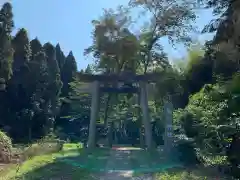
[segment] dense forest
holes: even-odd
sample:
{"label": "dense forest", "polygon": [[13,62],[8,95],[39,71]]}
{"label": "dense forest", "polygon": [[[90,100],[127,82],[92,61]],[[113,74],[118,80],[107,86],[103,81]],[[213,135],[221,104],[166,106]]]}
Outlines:
{"label": "dense forest", "polygon": [[28,31],[22,28],[18,31],[14,37],[11,34],[14,27],[12,8],[11,4],[7,3],[2,6],[1,13],[1,64],[0,68],[1,74],[1,121],[0,125],[3,130],[9,133],[13,140],[20,141],[27,141],[41,137],[52,131],[55,123],[55,120],[61,110],[61,97],[66,96],[70,90],[69,89],[68,83],[72,81],[77,71],[77,65],[73,54],[71,51],[66,57],[63,53],[59,44],[56,45],[56,47],[49,43],[42,45],[37,38],[32,40],[28,39]]}
{"label": "dense forest", "polygon": [[[92,21],[94,28],[92,45],[85,48],[85,56],[91,56],[95,61],[84,70],[78,71],[76,61],[72,52],[65,56],[59,44],[55,46],[50,43],[43,44],[37,39],[29,40],[27,29],[21,29],[12,37],[12,31],[14,27],[12,8],[11,3],[5,3],[2,7],[0,13],[0,80],[1,85],[0,98],[0,128],[10,136],[14,142],[31,142],[50,134],[72,141],[85,141],[87,136],[90,113],[91,99],[90,95],[79,92],[79,87],[83,84],[76,74],[83,73],[97,73],[108,74],[115,73],[119,74],[125,70],[140,74],[157,72],[161,74],[157,83],[149,88],[149,107],[151,115],[153,138],[156,145],[161,144],[163,130],[164,132],[162,115],[164,100],[169,99],[173,105],[174,109],[173,117],[175,134],[182,134],[186,136],[194,150],[195,155],[202,161],[212,161],[217,158],[231,165],[233,174],[239,176],[240,155],[237,151],[240,147],[240,80],[239,49],[240,1],[221,0],[201,0],[201,3],[193,0],[184,0],[180,2],[173,0],[148,1],[142,0],[130,0],[128,7],[120,6],[116,9],[104,10],[103,15],[96,20]],[[117,131],[118,143],[141,144],[144,134],[141,130],[141,113],[137,105],[137,99],[135,95],[129,94],[114,95],[105,93],[101,98],[98,128],[99,137],[106,137],[107,131]],[[214,38],[203,45],[193,45],[190,34],[196,31],[194,24],[196,8],[212,8],[217,18],[205,26],[202,33],[215,32]],[[180,42],[189,48],[188,57],[181,61],[170,62],[159,40],[166,37],[173,46]],[[145,15],[146,22],[141,26],[136,21]],[[139,11],[139,16],[135,19],[130,15],[133,10]],[[136,26],[140,33],[135,33],[131,30],[131,26]],[[116,129],[109,128],[113,124],[118,124]]]}

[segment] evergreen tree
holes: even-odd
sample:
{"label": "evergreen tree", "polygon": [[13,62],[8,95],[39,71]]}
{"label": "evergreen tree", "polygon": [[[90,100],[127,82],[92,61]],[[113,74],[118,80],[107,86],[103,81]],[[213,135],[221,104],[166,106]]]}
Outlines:
{"label": "evergreen tree", "polygon": [[31,60],[34,60],[34,56],[38,54],[41,50],[42,48],[42,46],[40,42],[36,37],[35,39],[33,39],[30,43],[31,48],[32,52]]}
{"label": "evergreen tree", "polygon": [[60,73],[60,71],[56,57],[56,53],[55,48],[52,44],[48,43],[45,43],[43,47],[46,55],[48,67],[49,69],[49,73],[51,73],[51,78],[55,79],[54,78],[56,77],[53,77],[57,75],[56,74]]}
{"label": "evergreen tree", "polygon": [[86,75],[87,74],[91,74],[92,73],[92,69],[91,69],[90,65],[88,65],[85,70]]}
{"label": "evergreen tree", "polygon": [[0,91],[0,102],[1,100],[0,109],[0,115],[1,119],[0,122],[0,126],[4,126],[9,114],[7,112],[8,106],[7,108],[8,100],[4,90],[6,90],[6,84],[7,82],[10,78],[12,74],[13,51],[11,44],[11,33],[14,26],[13,19],[12,7],[10,3],[5,3],[2,7],[0,11]]}
{"label": "evergreen tree", "polygon": [[[63,84],[62,90],[61,92],[61,96],[64,97],[69,97],[69,92],[70,94],[71,88],[70,83],[73,82],[76,76],[77,70],[77,65],[75,59],[72,52],[70,52],[68,56],[67,56],[63,67],[61,73],[61,77]],[[61,108],[59,116],[56,123],[57,125],[61,125],[66,124],[62,121],[61,117],[63,117],[69,115],[70,111],[71,111],[71,107],[70,103],[63,102]]]}
{"label": "evergreen tree", "polygon": [[10,103],[11,114],[15,115],[9,121],[12,126],[17,125],[17,127],[22,127],[16,135],[20,138],[25,135],[25,132],[28,132],[28,137],[30,141],[32,136],[31,129],[32,120],[34,113],[31,106],[32,90],[32,85],[29,76],[30,72],[29,63],[31,55],[31,50],[27,32],[25,29],[20,29],[17,33],[15,37],[13,38],[12,43],[14,50],[13,73],[13,75],[9,82],[9,86],[7,90],[8,100]]}
{"label": "evergreen tree", "polygon": [[76,77],[77,67],[76,61],[74,56],[72,52],[70,52],[66,59],[66,60],[61,73],[62,75],[61,74],[63,85],[62,92],[62,96],[66,97],[66,95],[67,97],[70,91],[70,87],[69,83],[74,81],[75,77]]}
{"label": "evergreen tree", "polygon": [[17,33],[13,40],[12,45],[13,43],[14,53],[13,70],[14,71],[18,71],[23,66],[27,66],[28,63],[30,59],[31,55],[31,48],[27,32],[25,29],[20,29]]}
{"label": "evergreen tree", "polygon": [[47,42],[44,46],[44,48],[46,55],[48,71],[48,88],[46,96],[50,109],[50,116],[51,121],[48,122],[50,122],[49,127],[52,128],[53,126],[54,121],[57,114],[60,106],[59,97],[61,90],[62,84],[60,76],[60,71],[56,57],[56,53],[55,48],[52,44],[48,43]]}
{"label": "evergreen tree", "polygon": [[61,49],[60,45],[58,43],[56,46],[56,58],[60,69],[62,69],[65,62],[65,56],[62,50]]}
{"label": "evergreen tree", "polygon": [[31,122],[31,129],[34,129],[34,137],[37,137],[45,135],[45,133],[44,128],[47,127],[49,115],[49,105],[48,100],[49,98],[45,95],[48,93],[49,83],[49,76],[48,72],[47,59],[45,53],[41,51],[35,55],[33,61],[30,61],[29,66],[31,71],[30,72],[28,77],[29,81],[29,85],[28,89],[30,90],[31,94],[31,100],[29,103],[34,114],[33,120]]}
{"label": "evergreen tree", "polygon": [[12,7],[10,3],[5,3],[0,11],[0,78],[5,80],[5,81],[9,79],[12,73],[12,68],[11,70],[12,64],[12,58],[13,50],[11,46],[11,33],[14,26],[13,19]]}

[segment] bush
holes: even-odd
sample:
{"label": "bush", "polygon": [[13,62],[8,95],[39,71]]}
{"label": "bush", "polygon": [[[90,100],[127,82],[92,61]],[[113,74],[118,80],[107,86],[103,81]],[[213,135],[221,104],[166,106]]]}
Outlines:
{"label": "bush", "polygon": [[237,178],[240,178],[240,155],[239,151],[240,147],[240,139],[239,134],[237,134],[232,137],[233,139],[230,146],[227,150],[227,157],[229,158],[227,158],[229,162],[230,162],[232,175]]}
{"label": "bush", "polygon": [[10,138],[10,137],[7,136],[4,132],[0,131],[0,162],[7,163],[9,163],[11,161],[12,151],[12,142]]}
{"label": "bush", "polygon": [[175,141],[177,153],[179,154],[179,159],[183,164],[188,165],[195,165],[200,163],[200,162],[198,158],[197,153],[195,149],[195,145],[193,140],[185,137],[180,137]]}
{"label": "bush", "polygon": [[60,140],[56,138],[53,134],[51,134],[43,138],[37,142],[33,144],[26,148],[25,149],[23,153],[24,159],[27,159],[36,156],[41,155],[58,152],[62,150],[64,145],[65,141]]}

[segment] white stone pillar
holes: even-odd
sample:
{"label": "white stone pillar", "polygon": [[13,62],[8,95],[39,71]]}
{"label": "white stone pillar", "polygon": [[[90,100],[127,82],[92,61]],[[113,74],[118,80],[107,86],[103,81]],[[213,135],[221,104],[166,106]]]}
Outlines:
{"label": "white stone pillar", "polygon": [[140,95],[141,103],[141,107],[143,114],[143,122],[145,130],[145,143],[147,147],[148,148],[152,148],[152,132],[150,120],[148,104],[147,89],[147,83],[145,82],[140,82]]}
{"label": "white stone pillar", "polygon": [[98,117],[99,105],[99,94],[100,96],[99,88],[100,83],[98,81],[94,81],[91,85],[92,98],[91,103],[91,108],[90,123],[89,127],[88,144],[88,148],[94,148],[96,144],[96,122]]}

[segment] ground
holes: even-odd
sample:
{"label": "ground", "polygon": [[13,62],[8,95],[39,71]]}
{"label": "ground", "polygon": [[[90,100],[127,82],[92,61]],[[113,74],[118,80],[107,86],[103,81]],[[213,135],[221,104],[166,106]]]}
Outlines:
{"label": "ground", "polygon": [[[15,165],[9,165],[9,167],[0,173],[0,179],[7,180],[50,180],[48,179],[57,180],[77,180],[81,179],[86,180],[108,180],[112,179],[119,180],[139,180],[143,179],[146,180],[159,179],[163,180],[167,179],[180,180],[187,179],[198,180],[211,179],[213,180],[220,179],[216,173],[205,173],[208,172],[195,169],[187,170],[182,167],[174,168],[176,169],[167,170],[160,164],[156,163],[163,159],[156,158],[156,154],[151,154],[148,152],[126,148],[116,149],[97,149],[90,152],[80,148],[76,145],[72,144],[66,144],[63,151],[57,153],[53,153],[37,156],[34,157],[20,164],[19,166]],[[149,167],[156,168],[151,170]]]}

